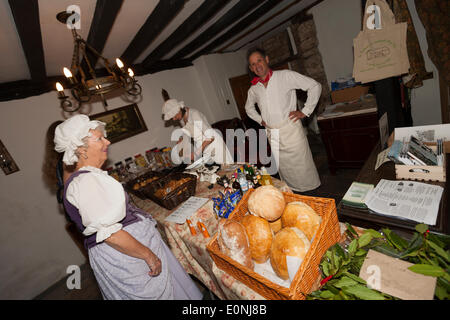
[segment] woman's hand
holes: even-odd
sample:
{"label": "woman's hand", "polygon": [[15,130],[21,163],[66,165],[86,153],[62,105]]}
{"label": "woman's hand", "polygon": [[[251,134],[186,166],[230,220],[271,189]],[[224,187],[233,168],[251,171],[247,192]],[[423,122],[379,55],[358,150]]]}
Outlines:
{"label": "woman's hand", "polygon": [[126,231],[122,229],[113,234],[105,240],[106,243],[115,249],[121,252],[130,256],[144,260],[147,264],[150,269],[149,273],[148,271],[149,276],[156,276],[160,274],[161,270],[161,262],[159,258],[147,247],[142,244]]}
{"label": "woman's hand", "polygon": [[149,276],[154,276],[152,277],[158,276],[161,272],[161,261],[154,253],[150,251],[149,254],[149,255],[145,260],[145,261],[149,267],[150,271],[148,273]]}

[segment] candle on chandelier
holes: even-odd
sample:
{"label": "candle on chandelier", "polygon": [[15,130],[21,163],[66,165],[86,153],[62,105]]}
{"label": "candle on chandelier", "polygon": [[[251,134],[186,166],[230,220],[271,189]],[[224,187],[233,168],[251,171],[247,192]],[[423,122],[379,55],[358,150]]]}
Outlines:
{"label": "candle on chandelier", "polygon": [[76,79],[74,78],[72,73],[68,68],[64,67],[63,70],[64,74],[71,84],[75,84],[76,83]]}
{"label": "candle on chandelier", "polygon": [[62,83],[58,82],[56,84],[56,88],[58,92],[58,97],[63,98],[65,98],[64,89],[64,87],[60,84]]}
{"label": "candle on chandelier", "polygon": [[117,66],[123,71],[124,64],[123,63],[118,57],[116,60],[116,62]]}

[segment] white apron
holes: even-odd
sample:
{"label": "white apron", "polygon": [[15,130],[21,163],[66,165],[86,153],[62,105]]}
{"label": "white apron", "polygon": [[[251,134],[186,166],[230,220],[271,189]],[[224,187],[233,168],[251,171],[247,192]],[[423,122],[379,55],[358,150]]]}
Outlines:
{"label": "white apron", "polygon": [[[212,129],[210,125],[202,119],[201,119],[203,115],[199,114],[195,109],[190,109],[190,117],[192,116],[196,117],[193,119],[189,118],[189,120],[182,129],[184,132],[194,140],[194,151],[198,151],[204,141],[211,138],[211,134],[214,138],[214,141],[207,146],[203,151],[202,157],[208,155],[211,157],[211,160],[218,164],[229,164],[233,163],[233,158],[222,137],[216,130]],[[194,112],[198,114],[194,116]]]}
{"label": "white apron", "polygon": [[[288,186],[293,190],[299,192],[303,192],[315,189],[319,187],[321,183],[303,127],[300,120],[294,122],[290,118],[279,125],[268,127],[266,130],[269,142],[270,142],[273,159],[278,159],[278,169],[281,180],[285,181]],[[278,129],[278,135],[271,130]]]}

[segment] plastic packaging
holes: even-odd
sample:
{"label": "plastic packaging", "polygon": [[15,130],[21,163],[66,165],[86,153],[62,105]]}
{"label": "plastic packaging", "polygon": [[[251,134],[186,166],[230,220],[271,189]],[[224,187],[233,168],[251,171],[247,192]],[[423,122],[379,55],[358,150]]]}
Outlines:
{"label": "plastic packaging", "polygon": [[142,170],[147,168],[148,166],[148,164],[144,157],[140,154],[136,154],[138,155],[135,155],[135,162],[138,168]]}
{"label": "plastic packaging", "polygon": [[262,175],[260,180],[259,181],[260,184],[263,185],[272,185],[272,179],[270,175],[268,173],[265,167],[262,167],[261,170]]}
{"label": "plastic packaging", "polygon": [[119,181],[125,181],[127,177],[128,173],[125,167],[125,166],[122,161],[120,161],[115,163],[115,168],[119,178]]}
{"label": "plastic packaging", "polygon": [[153,150],[147,150],[145,154],[150,168],[153,172],[154,171],[157,169],[157,165],[156,160],[154,156]]}

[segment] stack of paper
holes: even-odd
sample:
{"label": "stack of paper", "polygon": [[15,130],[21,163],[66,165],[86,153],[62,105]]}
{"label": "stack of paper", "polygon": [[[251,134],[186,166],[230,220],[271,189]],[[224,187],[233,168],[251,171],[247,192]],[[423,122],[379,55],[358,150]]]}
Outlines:
{"label": "stack of paper", "polygon": [[206,198],[201,198],[192,196],[186,201],[170,215],[164,219],[165,221],[172,222],[179,224],[184,224],[187,218],[188,219],[210,199]]}
{"label": "stack of paper", "polygon": [[374,189],[374,185],[370,184],[363,183],[357,182],[353,182],[352,184],[342,199],[342,203],[347,206],[363,209],[367,209],[365,202],[365,200],[370,192]]}
{"label": "stack of paper", "polygon": [[406,219],[429,225],[436,225],[436,221],[439,210],[439,205],[443,192],[443,188],[439,186],[412,181],[400,181],[402,180],[393,181],[382,179],[368,196],[365,203],[370,211],[377,214],[392,216],[397,218]]}

